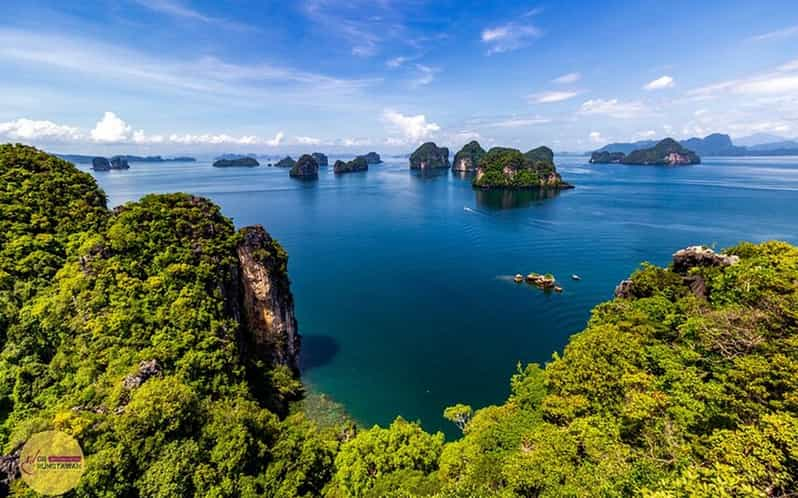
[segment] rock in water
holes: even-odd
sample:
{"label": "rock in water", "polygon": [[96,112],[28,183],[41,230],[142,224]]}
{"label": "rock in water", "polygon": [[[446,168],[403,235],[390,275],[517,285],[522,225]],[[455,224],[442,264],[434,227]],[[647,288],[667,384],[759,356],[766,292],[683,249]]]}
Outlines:
{"label": "rock in water", "polygon": [[94,157],[92,160],[92,169],[96,171],[108,171],[112,168],[107,158],[103,157]]}
{"label": "rock in water", "polygon": [[116,169],[121,170],[130,168],[127,159],[119,156],[115,156],[111,158],[110,165],[111,169]]}
{"label": "rock in water", "polygon": [[371,152],[359,157],[363,157],[366,160],[367,164],[376,164],[383,163],[379,154],[375,152]]}
{"label": "rock in water", "polygon": [[305,154],[299,158],[290,171],[290,176],[295,178],[312,179],[318,178],[319,165],[311,155]]}
{"label": "rock in water", "polygon": [[364,156],[359,156],[354,159],[350,161],[346,162],[339,160],[335,162],[334,167],[334,173],[339,174],[353,172],[364,171],[368,170],[368,162]]}
{"label": "rock in water", "polygon": [[618,152],[599,151],[591,153],[590,163],[601,164],[620,164],[623,160],[625,158],[625,154],[622,152]]}
{"label": "rock in water", "polygon": [[289,156],[287,156],[275,163],[274,166],[277,167],[291,168],[297,163]]}
{"label": "rock in water", "polygon": [[557,172],[553,160],[553,152],[547,147],[540,147],[523,154],[517,149],[498,147],[493,147],[482,158],[477,167],[477,173],[474,179],[473,186],[485,189],[508,189],[549,188],[560,189],[573,188],[573,186],[563,181]]}
{"label": "rock in water", "polygon": [[213,163],[213,167],[256,167],[260,165],[256,159],[252,157],[240,157],[231,159],[224,158],[217,160]]}
{"label": "rock in water", "polygon": [[670,166],[699,164],[701,161],[699,156],[694,152],[687,149],[674,139],[670,138],[666,138],[650,148],[640,149],[634,150],[627,155],[622,152],[615,152],[599,151],[592,153],[590,163],[605,163],[636,165],[665,165]]}
{"label": "rock in water", "polygon": [[320,168],[321,167],[327,167],[329,163],[328,162],[328,158],[325,154],[317,152],[315,152],[310,155],[316,160],[316,161]]}
{"label": "rock in water", "polygon": [[486,153],[486,152],[477,141],[471,141],[462,148],[454,157],[452,165],[452,170],[457,171],[475,171],[479,162]]}
{"label": "rock in water", "polygon": [[296,373],[299,369],[300,337],[294,309],[294,302],[287,273],[287,254],[279,244],[259,225],[244,228],[240,230],[241,240],[237,246],[242,298],[242,320],[248,335],[248,339],[258,356],[266,358],[274,365],[284,365],[290,367]]}
{"label": "rock in water", "polygon": [[449,159],[448,161],[449,151],[447,147],[438,147],[434,142],[427,142],[418,147],[411,155],[409,160],[411,169],[444,168],[449,168]]}

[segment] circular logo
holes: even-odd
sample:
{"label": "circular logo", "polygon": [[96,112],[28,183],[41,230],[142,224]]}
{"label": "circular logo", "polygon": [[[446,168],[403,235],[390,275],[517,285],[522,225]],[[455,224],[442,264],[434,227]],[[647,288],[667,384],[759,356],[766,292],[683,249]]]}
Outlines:
{"label": "circular logo", "polygon": [[85,463],[81,447],[73,437],[60,431],[46,431],[32,435],[25,444],[21,452],[19,462],[22,479],[34,490],[44,495],[60,495],[74,488],[78,483],[84,471]]}

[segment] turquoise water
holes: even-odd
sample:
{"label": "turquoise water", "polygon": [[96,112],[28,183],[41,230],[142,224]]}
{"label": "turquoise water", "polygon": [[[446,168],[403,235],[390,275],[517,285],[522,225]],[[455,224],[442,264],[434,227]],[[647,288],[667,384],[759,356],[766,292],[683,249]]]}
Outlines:
{"label": "turquoise water", "polygon": [[[212,168],[209,163],[133,164],[130,170],[94,174],[114,206],[153,192],[183,191],[206,196],[219,203],[236,225],[263,224],[291,254],[289,264],[303,344],[303,377],[307,384],[341,402],[354,417],[365,424],[387,424],[397,415],[422,422],[427,429],[455,432],[441,416],[444,407],[461,401],[479,407],[504,401],[516,362],[545,362],[565,345],[569,336],[583,328],[593,305],[610,298],[615,285],[645,260],[666,265],[675,249],[698,243],[726,246],[744,240],[780,239],[798,243],[798,158],[710,158],[697,167],[671,168],[586,164],[584,157],[556,157],[562,176],[578,188],[545,198],[535,193],[474,192],[468,179],[449,172],[424,177],[409,171],[404,160],[390,160],[365,172],[334,177],[331,167],[323,170],[317,183],[290,180],[287,170],[272,168]],[[514,273],[551,272],[563,283],[563,294],[547,293],[510,281]],[[569,278],[575,272],[583,277],[578,283]]]}

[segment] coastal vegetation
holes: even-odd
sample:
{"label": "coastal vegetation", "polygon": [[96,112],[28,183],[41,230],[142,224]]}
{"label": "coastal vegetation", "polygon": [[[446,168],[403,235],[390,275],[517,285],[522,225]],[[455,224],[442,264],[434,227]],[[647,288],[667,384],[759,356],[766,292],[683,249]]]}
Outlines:
{"label": "coastal vegetation", "polygon": [[364,156],[359,156],[354,159],[350,161],[345,162],[341,160],[337,160],[334,165],[334,174],[340,174],[361,171],[367,171],[369,164]]}
{"label": "coastal vegetation", "polygon": [[289,174],[291,177],[303,179],[314,179],[318,178],[319,165],[313,157],[308,154],[303,154],[291,168]]}
{"label": "coastal vegetation", "polygon": [[[93,179],[69,163],[26,146],[1,145],[0,150],[0,445],[6,463],[32,433],[57,428],[78,438],[86,457],[86,473],[70,496],[363,497],[477,497],[645,496],[649,497],[788,496],[798,491],[798,248],[782,242],[743,243],[720,252],[698,246],[677,252],[669,268],[644,263],[616,292],[617,297],[595,307],[586,327],[545,365],[517,364],[505,403],[474,409],[463,400],[441,412],[463,435],[452,442],[400,417],[386,427],[361,428],[346,419],[320,423],[301,407],[302,387],[294,365],[299,346],[285,251],[260,226],[237,230],[212,201],[184,194],[149,195],[111,211]],[[548,153],[492,149],[485,157],[522,170],[546,171]],[[32,496],[13,466],[2,466],[0,494]]]}
{"label": "coastal vegetation", "polygon": [[452,171],[475,171],[480,161],[486,152],[477,141],[471,141],[455,154],[452,166]]}

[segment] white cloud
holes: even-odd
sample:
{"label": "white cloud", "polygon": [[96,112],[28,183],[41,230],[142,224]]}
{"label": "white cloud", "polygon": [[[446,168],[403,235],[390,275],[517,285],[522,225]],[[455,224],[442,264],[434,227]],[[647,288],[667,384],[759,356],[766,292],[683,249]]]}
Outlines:
{"label": "white cloud", "polygon": [[131,127],[112,112],[105,112],[103,117],[96,123],[95,128],[91,130],[90,135],[95,142],[110,143],[118,143],[127,142],[131,137],[132,131]]}
{"label": "white cloud", "polygon": [[321,144],[321,140],[317,138],[304,136],[298,136],[296,137],[295,138],[296,142],[303,145],[317,145]]}
{"label": "white cloud", "polygon": [[573,72],[564,74],[552,80],[552,82],[559,84],[569,84],[577,82],[581,79],[581,74],[578,72]]}
{"label": "white cloud", "polygon": [[484,29],[481,34],[481,38],[482,42],[489,46],[487,54],[489,55],[499,53],[515,50],[524,47],[536,39],[541,37],[544,33],[538,28],[530,24],[525,25],[514,23],[508,23],[506,24]]}
{"label": "white cloud", "polygon": [[22,140],[36,142],[63,142],[79,140],[82,136],[78,128],[58,124],[45,120],[34,120],[23,118],[17,120],[0,123],[0,135],[11,140]]}
{"label": "white cloud", "polygon": [[761,41],[786,38],[794,36],[798,36],[798,25],[792,26],[782,29],[766,33],[752,37],[750,40]]}
{"label": "white cloud", "polygon": [[790,61],[780,66],[779,66],[778,70],[782,72],[787,72],[798,71],[798,59],[797,59]]}
{"label": "white cloud", "polygon": [[148,9],[175,17],[214,25],[224,27],[236,29],[252,29],[251,27],[237,22],[217,17],[207,15],[176,0],[134,0],[140,5]]}
{"label": "white cloud", "polygon": [[390,68],[397,68],[401,66],[409,60],[409,58],[404,56],[400,56],[393,58],[386,61],[386,66]]}
{"label": "white cloud", "polygon": [[600,132],[596,131],[591,131],[589,134],[589,139],[591,143],[596,144],[602,143],[606,141],[605,140],[602,136]]}
{"label": "white cloud", "polygon": [[280,131],[271,139],[265,141],[266,145],[274,147],[278,146],[282,143],[284,136],[284,132]]}
{"label": "white cloud", "polygon": [[580,113],[591,115],[605,115],[611,117],[623,119],[633,118],[643,114],[646,110],[645,106],[639,101],[622,102],[617,99],[611,99],[607,100],[601,99],[591,99],[584,102],[580,109]]}
{"label": "white cloud", "polygon": [[568,100],[579,95],[581,91],[549,91],[540,93],[530,94],[527,98],[530,103],[554,103]]}
{"label": "white cloud", "polygon": [[417,77],[411,81],[411,87],[415,88],[427,85],[433,82],[437,73],[440,72],[440,68],[427,66],[420,64],[416,64],[415,66],[418,71]]}
{"label": "white cloud", "polygon": [[440,126],[433,122],[427,122],[425,115],[421,114],[413,116],[407,116],[393,110],[387,109],[383,113],[384,120],[403,134],[405,138],[412,142],[417,142],[428,137],[436,132],[440,131]]}
{"label": "white cloud", "polygon": [[640,131],[635,133],[633,137],[635,141],[636,140],[651,139],[657,136],[657,135],[656,131],[652,130],[646,130],[644,131]]}
{"label": "white cloud", "polygon": [[647,83],[643,88],[648,91],[659,90],[668,88],[672,88],[675,84],[674,79],[670,76],[665,75],[661,77]]}

